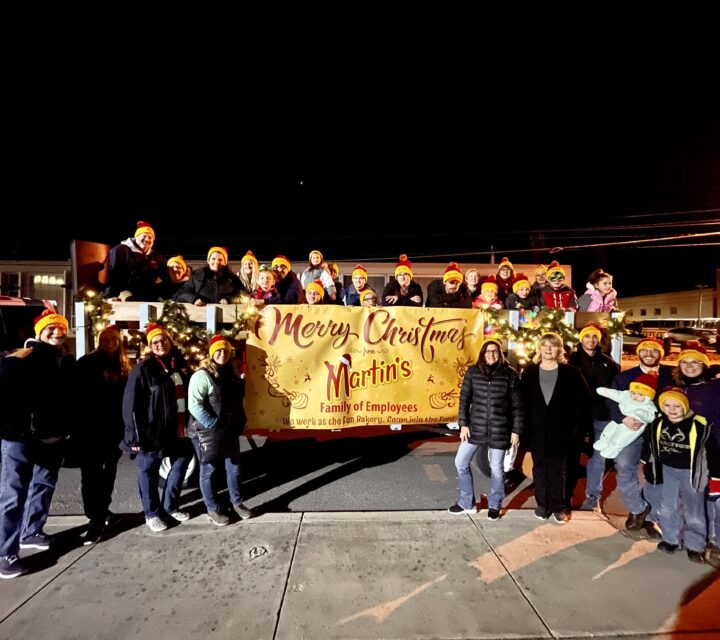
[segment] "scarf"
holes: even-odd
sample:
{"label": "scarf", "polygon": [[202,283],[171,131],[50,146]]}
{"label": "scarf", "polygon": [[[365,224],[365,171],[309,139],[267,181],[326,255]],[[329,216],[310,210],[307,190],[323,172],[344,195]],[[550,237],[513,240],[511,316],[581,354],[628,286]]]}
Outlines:
{"label": "scarf", "polygon": [[155,356],[157,361],[159,362],[165,373],[169,375],[175,386],[175,395],[177,410],[177,435],[180,439],[186,437],[186,397],[184,384],[181,376],[178,371],[169,371],[174,368],[175,361],[172,357],[169,370],[162,358]]}

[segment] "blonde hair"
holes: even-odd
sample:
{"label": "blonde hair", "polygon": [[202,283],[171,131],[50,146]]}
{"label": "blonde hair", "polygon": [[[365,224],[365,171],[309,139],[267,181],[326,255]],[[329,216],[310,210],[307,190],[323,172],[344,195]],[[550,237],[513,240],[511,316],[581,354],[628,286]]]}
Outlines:
{"label": "blonde hair", "polygon": [[564,344],[562,338],[557,333],[551,332],[546,332],[540,336],[535,353],[532,360],[535,363],[539,363],[542,358],[539,346],[540,347],[543,343],[550,343],[552,346],[559,347],[559,351],[557,359],[557,362],[561,364],[566,364],[567,362],[564,349]]}

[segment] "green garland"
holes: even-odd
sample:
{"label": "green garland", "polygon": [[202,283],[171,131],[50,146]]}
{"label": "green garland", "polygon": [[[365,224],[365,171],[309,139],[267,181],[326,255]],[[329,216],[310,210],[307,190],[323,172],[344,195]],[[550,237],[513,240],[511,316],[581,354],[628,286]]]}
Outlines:
{"label": "green garland", "polygon": [[[561,309],[552,309],[545,307],[538,312],[530,311],[521,312],[520,326],[516,329],[508,322],[507,315],[498,310],[489,309],[485,311],[487,321],[486,334],[493,334],[515,344],[515,352],[518,358],[518,362],[522,366],[531,360],[536,349],[539,338],[547,332],[554,332],[560,336],[565,346],[571,351],[579,343],[579,332],[572,326],[565,321],[565,311]],[[605,331],[609,339],[623,332],[625,324],[623,313],[616,318],[609,317]]]}
{"label": "green garland", "polygon": [[81,296],[83,303],[84,301],[88,319],[95,339],[103,329],[110,324],[110,317],[113,312],[112,305],[102,298],[100,294],[90,289],[86,289]]}

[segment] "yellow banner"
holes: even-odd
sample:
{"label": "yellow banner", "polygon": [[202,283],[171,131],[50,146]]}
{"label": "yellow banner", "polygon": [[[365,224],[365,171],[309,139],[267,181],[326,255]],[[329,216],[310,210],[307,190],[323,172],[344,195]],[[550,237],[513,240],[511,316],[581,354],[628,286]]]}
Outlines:
{"label": "yellow banner", "polygon": [[484,314],[477,310],[394,307],[384,308],[346,307],[334,305],[280,305],[264,307],[247,343],[246,411],[250,428],[336,429],[368,425],[445,423],[457,421],[459,392],[466,369],[476,362],[483,334]]}

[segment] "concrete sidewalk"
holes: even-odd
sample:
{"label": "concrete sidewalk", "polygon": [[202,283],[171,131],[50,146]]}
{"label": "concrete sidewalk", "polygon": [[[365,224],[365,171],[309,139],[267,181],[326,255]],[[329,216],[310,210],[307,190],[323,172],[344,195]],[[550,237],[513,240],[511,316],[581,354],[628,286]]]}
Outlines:
{"label": "concrete sidewalk", "polygon": [[67,638],[229,638],[265,639],[494,638],[611,637],[658,638],[683,631],[683,638],[720,638],[720,572],[689,562],[684,552],[669,556],[656,552],[654,541],[626,539],[602,516],[576,511],[566,527],[535,519],[532,510],[509,510],[499,522],[489,522],[484,515],[452,516],[444,512],[324,513],[269,514],[218,529],[202,515],[160,534],[150,533],[138,515],[128,516],[111,530],[109,539],[91,547],[76,547],[85,518],[52,517],[46,531],[57,535],[59,550],[32,555],[32,574],[0,583],[0,638],[57,640]]}

